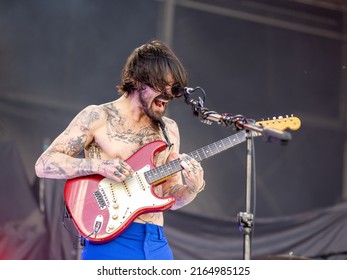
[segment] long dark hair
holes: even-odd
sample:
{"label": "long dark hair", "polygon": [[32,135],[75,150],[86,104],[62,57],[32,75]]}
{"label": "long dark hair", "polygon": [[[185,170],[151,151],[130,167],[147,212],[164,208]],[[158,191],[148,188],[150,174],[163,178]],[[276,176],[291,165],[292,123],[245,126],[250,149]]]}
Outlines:
{"label": "long dark hair", "polygon": [[119,93],[127,95],[139,88],[141,84],[145,84],[159,91],[163,91],[166,86],[170,84],[169,77],[172,77],[174,86],[185,87],[188,83],[188,75],[183,65],[168,45],[158,40],[152,40],[147,43],[135,49],[130,55],[121,73],[121,84],[117,86]]}

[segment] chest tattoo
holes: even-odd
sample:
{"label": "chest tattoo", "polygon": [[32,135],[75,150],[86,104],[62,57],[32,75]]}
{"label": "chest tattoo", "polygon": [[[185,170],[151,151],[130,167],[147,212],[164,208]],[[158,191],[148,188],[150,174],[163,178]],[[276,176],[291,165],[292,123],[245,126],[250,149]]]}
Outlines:
{"label": "chest tattoo", "polygon": [[137,128],[133,128],[130,123],[126,121],[126,119],[122,116],[117,108],[111,105],[108,109],[108,115],[106,127],[108,137],[110,141],[120,141],[126,144],[130,144],[138,146],[142,146],[155,140],[161,139],[158,128],[154,126],[148,125]]}

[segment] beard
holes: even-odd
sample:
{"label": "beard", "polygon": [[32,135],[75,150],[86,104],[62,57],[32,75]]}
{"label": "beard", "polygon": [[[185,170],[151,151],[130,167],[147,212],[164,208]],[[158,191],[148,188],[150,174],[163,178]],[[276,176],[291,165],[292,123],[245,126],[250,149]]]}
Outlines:
{"label": "beard", "polygon": [[152,105],[155,103],[151,100],[147,99],[146,98],[145,94],[141,91],[139,94],[139,100],[146,115],[151,119],[155,121],[159,121],[165,114],[166,110],[166,105],[163,110],[154,110],[153,107],[156,107]]}

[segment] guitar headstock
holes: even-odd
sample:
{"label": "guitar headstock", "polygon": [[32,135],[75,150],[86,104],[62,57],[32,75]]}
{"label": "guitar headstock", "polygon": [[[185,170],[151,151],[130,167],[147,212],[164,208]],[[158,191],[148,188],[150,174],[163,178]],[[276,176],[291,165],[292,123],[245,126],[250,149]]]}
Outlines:
{"label": "guitar headstock", "polygon": [[273,128],[276,129],[283,131],[287,129],[293,130],[297,130],[301,127],[301,122],[299,118],[292,116],[294,115],[290,116],[286,115],[286,117],[280,116],[276,118],[260,121],[256,122],[256,125]]}

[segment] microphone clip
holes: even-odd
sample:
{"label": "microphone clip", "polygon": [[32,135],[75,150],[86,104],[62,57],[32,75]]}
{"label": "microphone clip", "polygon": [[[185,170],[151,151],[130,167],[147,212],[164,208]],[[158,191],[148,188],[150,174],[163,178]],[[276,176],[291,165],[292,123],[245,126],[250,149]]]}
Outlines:
{"label": "microphone clip", "polygon": [[[199,118],[201,122],[205,123],[206,124],[212,124],[212,122],[211,121],[207,119],[207,115],[206,113],[210,111],[208,109],[204,107],[204,102],[206,98],[206,94],[204,90],[200,87],[199,86],[194,88],[185,87],[184,90],[184,94],[185,102],[186,104],[191,106],[193,111],[193,115]],[[198,96],[198,100],[196,100],[190,97],[193,93],[198,90],[202,91],[203,96]]]}
{"label": "microphone clip", "polygon": [[236,130],[243,130],[245,124],[254,124],[255,122],[254,120],[248,119],[242,115],[241,114],[233,115],[226,113],[224,114],[222,114],[220,118],[220,123],[224,126],[234,126]]}
{"label": "microphone clip", "polygon": [[[184,87],[184,96],[186,104],[194,106],[198,106],[203,107],[203,104],[206,98],[206,94],[204,90],[201,87],[197,86],[199,87],[192,88],[188,87]],[[188,97],[198,90],[199,90],[203,93],[203,97],[202,99],[199,95],[199,101],[195,101],[194,99]]]}

